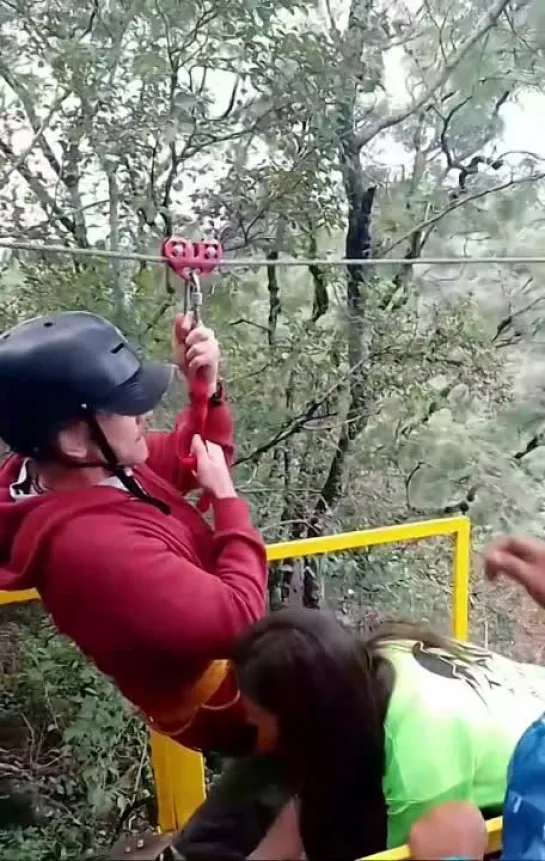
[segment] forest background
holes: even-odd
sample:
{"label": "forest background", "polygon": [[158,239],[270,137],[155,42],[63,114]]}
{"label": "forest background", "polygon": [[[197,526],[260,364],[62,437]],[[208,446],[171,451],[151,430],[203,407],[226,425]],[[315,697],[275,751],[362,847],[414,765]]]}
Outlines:
{"label": "forest background", "polygon": [[[426,264],[422,257],[543,255],[545,7],[536,0],[421,0],[308,0],[187,0],[182,7],[174,0],[0,0],[0,239],[157,254],[164,235],[218,236],[230,257],[266,259],[268,266],[225,269],[205,285],[204,316],[221,340],[230,399],[237,416],[237,482],[268,542],[463,513],[472,518],[475,563],[471,602],[473,638],[509,653],[539,661],[543,647],[534,611],[515,593],[490,593],[479,578],[478,549],[499,530],[542,534],[545,419],[543,313],[545,264],[523,262],[511,265]],[[145,731],[115,691],[50,626],[37,605],[4,609],[0,618],[0,855],[18,861],[83,857],[110,845],[124,829],[146,828],[155,817]],[[0,330],[32,314],[67,308],[94,309],[118,323],[147,355],[167,356],[175,294],[169,291],[163,268],[141,262],[3,250],[0,274]],[[356,625],[365,615],[423,617],[444,628],[448,623],[452,546],[440,539],[271,567],[270,606],[292,601],[331,607]],[[352,258],[401,257],[401,265],[329,266],[313,261],[345,256]],[[177,391],[156,421],[167,426],[183,398]],[[296,269],[273,265],[286,257],[310,260]]]}

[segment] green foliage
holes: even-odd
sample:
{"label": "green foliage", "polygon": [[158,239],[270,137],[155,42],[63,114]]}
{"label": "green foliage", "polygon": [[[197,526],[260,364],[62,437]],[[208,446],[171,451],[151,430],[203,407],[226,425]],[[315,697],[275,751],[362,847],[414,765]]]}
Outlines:
{"label": "green foliage", "polygon": [[86,850],[82,841],[82,835],[86,832],[81,823],[69,822],[60,820],[43,828],[30,827],[23,830],[16,830],[0,836],[0,850],[5,858],[11,861],[67,861],[74,858],[91,858],[96,855],[94,841]]}
{"label": "green foliage", "polygon": [[[163,234],[218,234],[231,255],[338,256],[359,235],[358,252],[401,256],[407,265],[360,271],[337,266],[224,271],[206,294],[204,312],[223,345],[229,393],[238,418],[238,480],[268,541],[468,511],[476,524],[476,544],[500,527],[542,530],[545,417],[542,395],[542,269],[536,265],[497,269],[421,266],[417,259],[431,254],[541,253],[542,161],[537,153],[503,153],[504,106],[543,88],[543,10],[537,0],[511,7],[468,46],[490,5],[478,0],[453,5],[437,0],[409,12],[398,4],[249,0],[180,3],[169,0],[97,3],[21,0],[0,6],[0,212],[3,233],[11,237],[156,253]],[[150,785],[144,731],[111,687],[46,626],[21,625],[20,658],[1,694],[3,711],[28,720],[34,742],[14,752],[15,761],[53,807],[54,815],[43,828],[8,831],[1,839],[5,856],[52,858],[78,855],[109,842],[122,809]],[[48,309],[89,308],[116,319],[146,354],[165,356],[175,296],[167,288],[161,266],[22,253],[4,259],[0,273],[0,328]],[[354,619],[370,609],[397,613],[408,608],[435,621],[448,598],[449,547],[436,545],[323,559],[302,571],[303,584]],[[502,644],[514,638],[512,622],[498,606],[491,613],[478,580],[473,597],[479,629]],[[274,603],[286,600],[295,567],[277,565],[270,578]],[[403,93],[390,91],[389,76],[397,62],[407,91],[406,110],[396,110]],[[369,203],[369,187],[376,188],[367,237],[358,218]],[[175,393],[158,421],[171,419],[182,397]],[[384,156],[395,145],[399,164]]]}
{"label": "green foliage", "polygon": [[[40,826],[21,831],[15,828],[7,829],[0,837],[0,854],[13,860],[35,858],[56,860],[93,853],[110,843],[123,813],[136,802],[142,803],[150,796],[151,778],[147,756],[147,739],[145,730],[115,688],[86,662],[73,645],[56,635],[49,622],[44,621],[34,630],[26,626],[14,628],[19,634],[17,643],[17,673],[9,675],[0,695],[0,746],[10,727],[24,729],[25,753],[18,767],[18,779],[34,789],[33,810]],[[6,750],[3,757],[9,763],[13,758],[13,751]]]}

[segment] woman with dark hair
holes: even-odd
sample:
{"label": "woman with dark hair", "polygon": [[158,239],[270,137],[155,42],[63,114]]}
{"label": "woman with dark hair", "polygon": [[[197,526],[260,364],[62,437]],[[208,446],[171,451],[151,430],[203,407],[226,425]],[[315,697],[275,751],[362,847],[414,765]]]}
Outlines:
{"label": "woman with dark hair", "polygon": [[[424,824],[431,809],[444,803],[467,801],[486,816],[501,814],[509,759],[522,732],[545,709],[545,669],[515,662],[473,645],[457,642],[408,623],[383,626],[365,640],[346,629],[331,615],[314,610],[292,609],[274,613],[257,623],[241,640],[232,659],[249,720],[257,726],[261,751],[274,751],[286,772],[305,856],[313,861],[349,861],[407,842],[416,823]],[[418,828],[419,847],[426,845],[426,828]],[[277,846],[275,857],[295,857]],[[259,848],[252,858],[266,857]],[[451,854],[461,854],[454,845]]]}

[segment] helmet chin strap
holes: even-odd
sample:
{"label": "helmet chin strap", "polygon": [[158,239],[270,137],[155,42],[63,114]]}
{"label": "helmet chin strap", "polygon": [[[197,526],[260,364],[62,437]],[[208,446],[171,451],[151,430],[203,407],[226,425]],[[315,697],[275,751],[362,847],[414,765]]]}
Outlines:
{"label": "helmet chin strap", "polygon": [[103,456],[104,460],[83,461],[77,461],[57,450],[51,453],[54,459],[70,468],[99,468],[106,469],[114,475],[123,484],[127,491],[140,500],[152,505],[165,514],[170,514],[170,506],[145,491],[134,477],[128,473],[126,467],[120,464],[113,450],[94,413],[88,407],[82,406],[82,417],[89,428],[92,440],[96,444]]}
{"label": "helmet chin strap", "polygon": [[94,413],[84,407],[84,416],[93,440],[100,450],[104,457],[104,462],[80,464],[84,466],[98,466],[105,467],[115,475],[132,495],[144,502],[151,504],[159,510],[166,514],[171,513],[168,505],[145,491],[132,475],[128,473],[126,468],[120,464]]}

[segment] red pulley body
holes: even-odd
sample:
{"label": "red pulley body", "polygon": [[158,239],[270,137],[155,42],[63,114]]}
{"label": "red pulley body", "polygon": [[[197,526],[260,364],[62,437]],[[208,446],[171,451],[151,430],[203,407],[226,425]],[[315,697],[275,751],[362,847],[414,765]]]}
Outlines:
{"label": "red pulley body", "polygon": [[215,240],[203,240],[196,242],[177,237],[170,237],[163,242],[162,254],[170,267],[178,276],[188,282],[190,281],[193,273],[200,275],[209,274],[215,270],[223,259],[223,250],[221,244]]}

